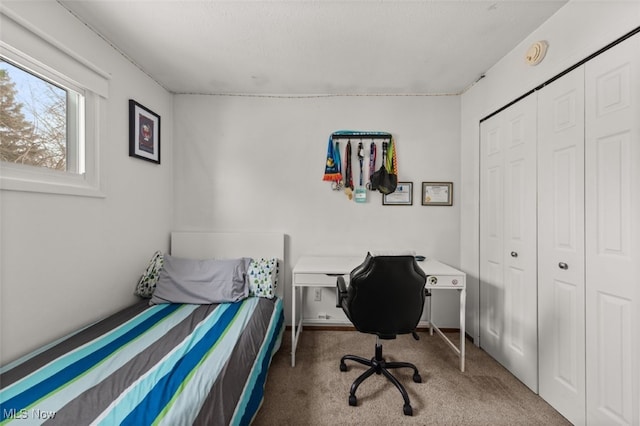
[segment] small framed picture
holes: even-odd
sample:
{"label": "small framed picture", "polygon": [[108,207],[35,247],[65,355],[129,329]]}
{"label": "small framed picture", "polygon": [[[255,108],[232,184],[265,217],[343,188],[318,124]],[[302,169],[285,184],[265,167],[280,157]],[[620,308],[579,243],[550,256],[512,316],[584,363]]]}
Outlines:
{"label": "small framed picture", "polygon": [[129,155],[135,157],[155,163],[160,164],[161,120],[160,116],[142,105],[131,99],[129,101]]}
{"label": "small framed picture", "polygon": [[422,205],[427,206],[452,206],[453,186],[453,182],[422,182]]}
{"label": "small framed picture", "polygon": [[383,195],[382,202],[383,205],[405,205],[409,206],[413,204],[413,182],[398,182],[396,189],[393,193]]}

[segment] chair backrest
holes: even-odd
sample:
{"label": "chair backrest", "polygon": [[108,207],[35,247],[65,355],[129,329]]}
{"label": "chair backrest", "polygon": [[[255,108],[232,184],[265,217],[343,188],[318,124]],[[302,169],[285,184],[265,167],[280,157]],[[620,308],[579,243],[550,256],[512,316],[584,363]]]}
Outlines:
{"label": "chair backrest", "polygon": [[368,254],[364,262],[350,273],[350,281],[347,296],[343,305],[345,312],[358,331],[375,334],[384,339],[392,339],[398,334],[406,334],[415,331],[421,316],[425,300],[425,291],[426,275],[418,265],[414,257],[409,255],[397,256],[372,256]]}

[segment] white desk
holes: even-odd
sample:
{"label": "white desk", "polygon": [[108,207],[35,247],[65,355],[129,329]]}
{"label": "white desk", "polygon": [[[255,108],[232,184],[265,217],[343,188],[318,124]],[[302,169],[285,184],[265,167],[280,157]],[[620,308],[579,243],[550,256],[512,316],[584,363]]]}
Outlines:
{"label": "white desk", "polygon": [[[299,259],[293,269],[292,292],[292,326],[291,335],[292,339],[291,362],[292,367],[295,366],[295,355],[297,343],[303,328],[303,320],[304,296],[307,287],[336,287],[337,276],[343,275],[347,276],[353,269],[364,261],[364,256],[354,257],[340,257],[304,256]],[[465,361],[465,312],[466,290],[466,274],[434,259],[429,259],[418,263],[427,276],[426,289],[446,289],[460,291],[460,341],[458,347],[432,322],[431,296],[428,298],[429,304],[429,326],[431,335],[435,330],[448,344],[460,359],[460,370],[464,373]],[[300,295],[299,320],[296,320],[296,307]]]}

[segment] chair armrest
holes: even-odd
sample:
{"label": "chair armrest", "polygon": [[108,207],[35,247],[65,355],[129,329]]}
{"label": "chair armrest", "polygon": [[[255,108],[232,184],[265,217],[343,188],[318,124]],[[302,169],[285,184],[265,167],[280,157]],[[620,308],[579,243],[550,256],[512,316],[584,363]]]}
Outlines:
{"label": "chair armrest", "polygon": [[347,293],[347,288],[345,280],[343,276],[339,276],[337,279],[336,300],[336,307],[341,307],[341,303],[343,299],[347,297],[348,291]]}

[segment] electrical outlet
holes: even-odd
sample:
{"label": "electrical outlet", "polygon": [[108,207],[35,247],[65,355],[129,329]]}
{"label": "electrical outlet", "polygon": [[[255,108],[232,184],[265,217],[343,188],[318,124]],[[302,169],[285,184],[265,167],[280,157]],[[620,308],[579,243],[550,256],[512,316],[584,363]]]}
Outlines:
{"label": "electrical outlet", "polygon": [[320,288],[316,288],[315,291],[314,301],[321,301],[322,299],[322,289]]}

